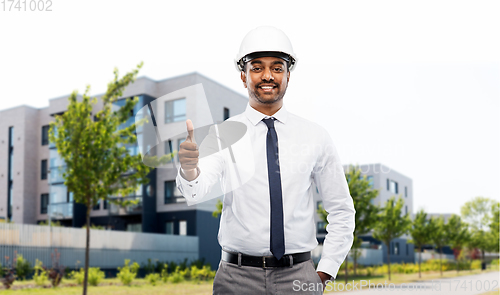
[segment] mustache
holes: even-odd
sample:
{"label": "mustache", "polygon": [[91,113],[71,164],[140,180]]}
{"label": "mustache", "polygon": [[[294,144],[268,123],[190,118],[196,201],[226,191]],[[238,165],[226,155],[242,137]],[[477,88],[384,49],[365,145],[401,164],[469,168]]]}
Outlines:
{"label": "mustache", "polygon": [[263,84],[272,84],[277,87],[278,87],[280,86],[276,83],[272,82],[263,82],[259,83],[255,86],[258,87],[259,87]]}

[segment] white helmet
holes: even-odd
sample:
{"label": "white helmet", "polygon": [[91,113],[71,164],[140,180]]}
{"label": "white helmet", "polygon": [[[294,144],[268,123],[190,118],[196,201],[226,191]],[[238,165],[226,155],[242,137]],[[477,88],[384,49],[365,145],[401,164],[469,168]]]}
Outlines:
{"label": "white helmet", "polygon": [[[297,58],[294,52],[290,41],[284,32],[274,27],[268,26],[261,26],[250,31],[244,38],[241,44],[239,52],[234,60],[237,71],[242,71],[245,63],[254,58],[265,56],[274,56],[282,58],[288,62],[290,72],[294,69],[297,62]],[[258,54],[244,60],[247,55],[259,52],[263,54]]]}

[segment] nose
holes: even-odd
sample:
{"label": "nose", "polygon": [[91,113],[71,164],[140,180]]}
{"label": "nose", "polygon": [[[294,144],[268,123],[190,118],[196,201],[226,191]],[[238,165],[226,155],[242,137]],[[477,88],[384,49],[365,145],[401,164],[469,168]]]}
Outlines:
{"label": "nose", "polygon": [[271,69],[266,67],[266,69],[265,67],[262,73],[261,80],[265,81],[269,81],[274,80],[274,78],[272,74]]}

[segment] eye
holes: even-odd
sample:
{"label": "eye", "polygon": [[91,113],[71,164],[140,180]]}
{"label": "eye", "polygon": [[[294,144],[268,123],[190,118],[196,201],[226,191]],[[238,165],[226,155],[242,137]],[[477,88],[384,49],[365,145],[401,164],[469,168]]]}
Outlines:
{"label": "eye", "polygon": [[252,71],[258,71],[262,69],[259,67],[254,67],[253,66]]}
{"label": "eye", "polygon": [[284,70],[280,67],[276,67],[274,70],[277,72],[280,72]]}

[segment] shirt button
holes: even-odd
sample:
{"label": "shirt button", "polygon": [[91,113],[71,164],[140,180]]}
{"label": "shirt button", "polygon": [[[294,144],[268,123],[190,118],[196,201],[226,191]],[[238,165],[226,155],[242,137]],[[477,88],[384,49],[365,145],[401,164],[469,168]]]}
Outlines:
{"label": "shirt button", "polygon": [[194,198],[196,195],[197,194],[193,194],[192,197]]}

